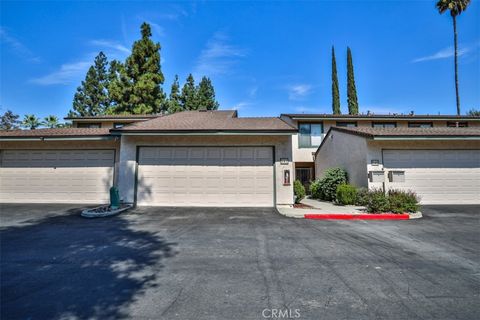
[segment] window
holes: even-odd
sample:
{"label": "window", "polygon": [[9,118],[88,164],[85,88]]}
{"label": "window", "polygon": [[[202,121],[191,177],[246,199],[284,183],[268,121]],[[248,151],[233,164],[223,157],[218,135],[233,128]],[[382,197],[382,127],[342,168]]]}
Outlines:
{"label": "window", "polygon": [[451,121],[447,122],[447,127],[468,127],[468,122],[462,121],[458,122],[454,121]]}
{"label": "window", "polygon": [[77,126],[79,128],[101,128],[101,123],[78,123]]}
{"label": "window", "polygon": [[408,127],[415,128],[431,128],[433,127],[433,123],[431,122],[409,122],[408,125]]}
{"label": "window", "polygon": [[113,126],[115,128],[121,128],[127,124],[123,123],[114,123]]}
{"label": "window", "polygon": [[357,127],[357,122],[341,122],[337,121],[336,124],[337,127]]}
{"label": "window", "polygon": [[299,148],[305,148],[318,147],[322,141],[323,127],[323,123],[314,123],[310,124],[306,123],[300,123],[299,126]]}
{"label": "window", "polygon": [[377,128],[396,128],[396,122],[372,122],[372,127]]}

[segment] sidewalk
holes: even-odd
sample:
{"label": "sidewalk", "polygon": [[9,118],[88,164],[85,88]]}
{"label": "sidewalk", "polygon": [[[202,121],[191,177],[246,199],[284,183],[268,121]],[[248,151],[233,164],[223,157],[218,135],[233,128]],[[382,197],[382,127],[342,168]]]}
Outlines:
{"label": "sidewalk", "polygon": [[347,206],[336,205],[330,202],[316,200],[314,199],[305,198],[301,202],[302,204],[311,206],[313,208],[296,208],[289,206],[277,206],[277,210],[283,215],[290,217],[297,218],[304,218],[304,214],[358,214],[365,213],[365,208],[360,206],[346,205]]}

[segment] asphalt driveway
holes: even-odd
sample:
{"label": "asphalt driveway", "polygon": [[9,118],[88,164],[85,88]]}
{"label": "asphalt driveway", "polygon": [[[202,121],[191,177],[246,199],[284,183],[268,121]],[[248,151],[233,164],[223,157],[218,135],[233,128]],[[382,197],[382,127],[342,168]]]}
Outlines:
{"label": "asphalt driveway", "polygon": [[278,215],[273,209],[140,208],[114,218],[90,220],[81,218],[75,205],[41,205],[37,207],[21,205],[0,205],[1,225],[1,319],[114,319],[123,318],[156,319],[262,319],[280,315],[300,319],[476,319],[480,313],[480,213],[478,207],[424,207],[424,219],[408,221],[324,221],[291,219]]}

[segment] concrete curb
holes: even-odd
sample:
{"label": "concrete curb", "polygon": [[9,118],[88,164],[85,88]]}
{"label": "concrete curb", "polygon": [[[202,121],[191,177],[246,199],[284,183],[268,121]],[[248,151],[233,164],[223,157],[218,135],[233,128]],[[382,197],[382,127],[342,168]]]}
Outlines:
{"label": "concrete curb", "polygon": [[326,213],[305,214],[304,217],[306,219],[315,219],[322,220],[320,219],[329,220],[404,220],[417,219],[422,217],[422,212],[415,212],[417,213],[410,214],[406,213],[402,214],[387,213],[371,214],[348,214],[336,213],[332,214]]}

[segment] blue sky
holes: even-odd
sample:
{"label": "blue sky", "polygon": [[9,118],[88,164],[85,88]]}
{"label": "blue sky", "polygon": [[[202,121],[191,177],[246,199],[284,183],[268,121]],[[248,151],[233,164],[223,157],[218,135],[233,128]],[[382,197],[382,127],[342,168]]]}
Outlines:
{"label": "blue sky", "polygon": [[[10,109],[19,114],[34,113],[42,117],[52,113],[63,118],[71,107],[72,96],[96,54],[102,49],[110,59],[123,59],[128,55],[133,41],[139,38],[139,26],[144,21],[151,23],[155,40],[161,43],[162,69],[166,78],[164,89],[168,94],[174,74],[178,74],[182,82],[191,71],[197,80],[203,75],[211,76],[222,109],[238,109],[241,116],[266,116],[284,113],[331,113],[331,45],[335,46],[343,112],[346,112],[346,47],[352,48],[360,112],[390,113],[407,113],[414,109],[417,114],[455,114],[452,47],[453,37],[451,18],[448,14],[438,15],[434,1],[330,1],[194,2],[91,2],[41,2],[2,1],[0,26],[1,54],[0,112]],[[460,57],[459,66],[462,113],[472,108],[480,108],[480,9],[478,1],[472,1],[471,7],[458,18]]]}

